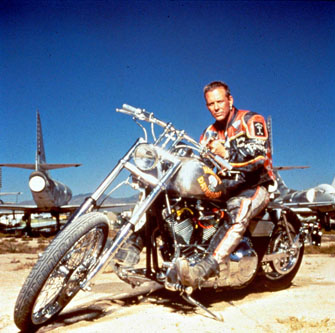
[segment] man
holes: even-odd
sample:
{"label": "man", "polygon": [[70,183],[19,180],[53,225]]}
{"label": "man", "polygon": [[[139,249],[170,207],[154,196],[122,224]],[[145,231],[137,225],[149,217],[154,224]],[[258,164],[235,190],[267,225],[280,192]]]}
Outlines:
{"label": "man", "polygon": [[224,177],[219,185],[215,188],[215,193],[221,192],[223,199],[227,200],[227,208],[233,220],[230,229],[225,233],[221,227],[213,238],[209,246],[210,254],[194,266],[190,266],[187,260],[182,258],[178,259],[176,263],[177,273],[182,284],[197,287],[206,279],[219,274],[219,264],[227,263],[231,254],[242,238],[250,220],[266,207],[269,201],[268,185],[273,183],[274,179],[272,168],[271,154],[268,139],[268,134],[265,120],[261,115],[249,111],[239,110],[233,106],[233,97],[227,84],[216,80],[204,87],[204,95],[207,107],[216,121],[205,130],[201,136],[200,142],[210,148],[212,152],[228,160],[234,169],[240,171],[237,179]]}

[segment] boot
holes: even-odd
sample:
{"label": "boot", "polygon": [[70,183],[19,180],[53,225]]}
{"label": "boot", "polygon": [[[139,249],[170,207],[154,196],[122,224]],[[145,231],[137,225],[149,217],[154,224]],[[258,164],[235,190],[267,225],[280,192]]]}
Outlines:
{"label": "boot", "polygon": [[215,258],[210,255],[205,258],[198,263],[191,267],[186,259],[180,258],[176,261],[176,266],[178,275],[180,280],[182,284],[186,286],[199,287],[201,283],[210,277],[217,276],[219,275],[219,265]]}

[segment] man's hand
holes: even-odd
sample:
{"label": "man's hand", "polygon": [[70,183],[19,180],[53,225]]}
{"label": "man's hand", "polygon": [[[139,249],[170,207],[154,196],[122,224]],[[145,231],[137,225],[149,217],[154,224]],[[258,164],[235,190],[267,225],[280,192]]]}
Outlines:
{"label": "man's hand", "polygon": [[226,150],[223,144],[216,140],[209,142],[208,146],[213,153],[218,155],[224,158],[225,158],[226,152]]}

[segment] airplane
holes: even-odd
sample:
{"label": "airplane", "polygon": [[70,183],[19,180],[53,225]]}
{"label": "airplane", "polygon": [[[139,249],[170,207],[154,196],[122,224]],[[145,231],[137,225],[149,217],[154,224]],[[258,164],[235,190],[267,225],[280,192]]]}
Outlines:
{"label": "airplane", "polygon": [[[18,196],[22,194],[23,194],[23,192],[0,192],[0,197],[1,196],[11,196],[15,195],[16,197],[16,202],[18,202]],[[0,166],[0,191],[1,191],[2,187],[2,169]],[[1,198],[0,200],[0,204],[3,204],[4,202]]]}
{"label": "airplane", "polygon": [[[17,219],[17,215],[15,215],[15,212],[11,213],[10,211],[0,211],[0,230],[2,230],[7,227],[14,226],[16,226],[18,224]],[[7,196],[16,195],[16,204],[18,201],[18,196],[23,193],[21,192],[0,192],[0,196]],[[1,198],[0,200],[0,204],[3,204],[4,202]],[[11,202],[6,201],[6,205],[7,204]],[[0,186],[1,184],[1,178],[0,180]],[[0,179],[1,177],[1,172],[0,173]],[[1,185],[0,187],[1,189]]]}
{"label": "airplane", "polygon": [[327,230],[335,229],[335,225],[330,221],[335,218],[335,177],[332,184],[320,184],[314,187],[304,190],[295,190],[287,187],[277,170],[274,171],[278,185],[277,191],[277,195],[273,201],[273,202],[282,204],[288,207],[299,215],[300,219],[307,221],[316,217],[320,222],[323,227]]}
{"label": "airplane", "polygon": [[0,167],[10,167],[28,169],[34,170],[29,177],[29,187],[31,191],[35,205],[16,204],[4,203],[0,204],[0,210],[7,210],[24,212],[24,219],[27,223],[27,232],[31,231],[31,214],[35,213],[48,212],[54,217],[56,218],[58,229],[60,224],[59,215],[62,213],[73,212],[79,205],[70,205],[69,203],[72,197],[71,189],[66,185],[51,178],[49,170],[70,167],[77,167],[81,165],[77,163],[69,164],[50,164],[46,162],[46,158],[43,139],[41,121],[39,111],[37,111],[37,147],[35,160],[35,164],[16,164],[4,163],[0,164]]}
{"label": "airplane", "polygon": [[[309,167],[307,166],[274,166],[273,169],[277,184],[276,183],[277,188],[274,194],[273,202],[289,207],[293,211],[298,214],[299,219],[304,222],[317,221],[328,231],[335,228],[335,224],[331,221],[335,219],[335,176],[332,184],[320,184],[314,187],[304,190],[297,190],[289,188],[287,186],[279,174],[279,170],[304,169]],[[270,143],[272,154],[273,152],[272,129],[272,121],[271,117],[268,117],[267,122],[267,126],[269,134]]]}
{"label": "airplane", "polygon": [[[15,213],[11,213],[10,211],[0,211],[0,230],[7,226],[15,225],[17,224],[17,220],[15,216]],[[16,204],[18,201],[18,196],[22,194],[22,192],[0,192],[0,197],[5,196],[16,196]],[[2,169],[0,166],[0,191],[2,188]],[[4,202],[1,198],[0,200],[0,204],[5,204],[3,203],[9,204],[10,202],[8,201]]]}
{"label": "airplane", "polygon": [[[23,220],[27,222],[25,229],[28,234],[31,234],[32,228],[36,229],[55,226],[55,222],[36,224],[38,223],[31,224],[31,215],[39,213],[47,212],[56,218],[56,224],[57,230],[60,230],[60,214],[72,213],[81,206],[78,204],[69,204],[72,197],[72,191],[68,186],[51,178],[49,170],[70,167],[77,167],[81,165],[77,163],[69,164],[50,164],[46,162],[46,158],[43,139],[41,121],[39,112],[37,110],[37,147],[35,160],[35,164],[14,164],[4,163],[0,164],[0,177],[1,175],[1,167],[10,167],[28,169],[34,170],[29,177],[29,187],[31,191],[35,205],[7,203],[0,203],[0,216],[12,214],[15,221],[16,219],[15,212],[24,212]],[[96,208],[106,209],[119,207],[124,208],[134,207],[135,203],[104,203],[96,206]],[[1,184],[1,176],[0,179]]]}
{"label": "airplane", "polygon": [[[18,199],[18,196],[22,194],[22,192],[0,192],[0,196],[6,196],[15,195],[17,196],[16,201],[17,203]],[[0,204],[3,204],[4,202],[1,198],[0,200]]]}

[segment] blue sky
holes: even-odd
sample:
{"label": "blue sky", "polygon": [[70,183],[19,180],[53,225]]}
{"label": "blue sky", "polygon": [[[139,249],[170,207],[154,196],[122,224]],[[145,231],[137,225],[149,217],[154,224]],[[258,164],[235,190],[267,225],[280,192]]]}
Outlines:
{"label": "blue sky", "polygon": [[[326,1],[126,1],[5,1],[0,3],[0,86],[1,144],[0,163],[33,163],[35,156],[36,109],[40,111],[48,163],[83,163],[82,167],[52,171],[53,177],[69,185],[74,194],[90,192],[96,187],[141,132],[127,116],[116,113],[115,109],[125,103],[146,109],[165,121],[170,121],[178,128],[183,128],[196,139],[213,120],[205,106],[202,91],[204,85],[214,80],[223,80],[230,85],[236,107],[261,113],[266,117],[271,115],[273,121],[274,165],[309,165],[310,169],[281,172],[288,186],[300,189],[331,182],[335,174],[334,162],[335,152],[335,2]],[[28,186],[29,170],[3,168],[3,191],[24,191],[21,200],[32,198]]]}

